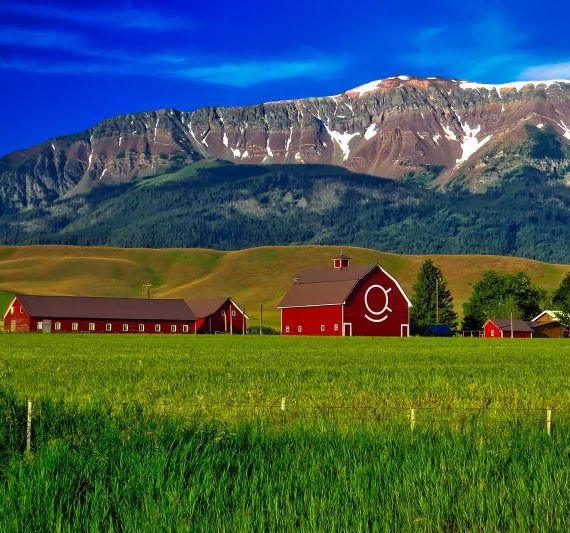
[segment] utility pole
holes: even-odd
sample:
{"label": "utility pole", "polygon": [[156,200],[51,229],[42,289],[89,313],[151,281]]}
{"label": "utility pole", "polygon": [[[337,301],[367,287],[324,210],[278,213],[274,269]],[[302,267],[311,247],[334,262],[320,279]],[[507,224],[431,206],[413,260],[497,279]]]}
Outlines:
{"label": "utility pole", "polygon": [[152,286],[151,282],[146,284],[142,284],[143,288],[146,288],[147,295],[147,299],[150,299],[151,297],[150,293],[150,289]]}
{"label": "utility pole", "polygon": [[439,324],[439,294],[438,296],[439,288],[439,280],[436,276],[436,287],[435,291],[436,303],[436,324]]}

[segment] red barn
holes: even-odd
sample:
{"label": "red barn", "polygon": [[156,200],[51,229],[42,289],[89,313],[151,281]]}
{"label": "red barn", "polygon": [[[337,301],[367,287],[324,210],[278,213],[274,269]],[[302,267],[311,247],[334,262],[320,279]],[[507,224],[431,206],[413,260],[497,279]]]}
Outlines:
{"label": "red barn", "polygon": [[[212,299],[209,306],[205,306],[202,300],[187,302],[181,299],[155,299],[49,296],[17,295],[4,314],[4,332],[32,332],[57,333],[61,332],[118,333],[207,333],[220,331],[231,333],[245,333],[247,317],[230,297],[216,298],[217,305]],[[222,325],[224,312],[228,312],[228,321]],[[205,313],[206,309],[211,309],[211,316]]]}
{"label": "red barn", "polygon": [[247,331],[247,325],[248,315],[229,297],[220,297],[215,298],[196,300],[189,300],[186,302],[194,315],[197,333],[225,333],[242,334]]}
{"label": "red barn", "polygon": [[409,311],[411,303],[398,281],[379,265],[351,266],[349,257],[342,255],[333,258],[333,267],[306,270],[298,274],[293,285],[280,304],[281,314],[281,334],[288,335],[355,336],[409,336]]}
{"label": "red barn", "polygon": [[483,337],[488,338],[533,338],[533,331],[527,322],[519,319],[490,319],[483,325]]}

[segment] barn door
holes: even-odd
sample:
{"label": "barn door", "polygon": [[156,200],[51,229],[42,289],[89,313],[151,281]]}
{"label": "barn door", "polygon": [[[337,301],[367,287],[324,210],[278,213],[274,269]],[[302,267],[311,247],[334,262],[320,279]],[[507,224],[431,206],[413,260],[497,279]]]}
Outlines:
{"label": "barn door", "polygon": [[15,332],[16,330],[16,320],[12,319],[11,322],[10,326],[10,330],[11,332]]}
{"label": "barn door", "polygon": [[43,320],[42,332],[45,333],[51,333],[52,325],[52,321],[50,320]]}
{"label": "barn door", "polygon": [[409,325],[407,324],[402,324],[401,327],[401,337],[408,337],[409,335]]}
{"label": "barn door", "polygon": [[343,336],[352,336],[352,323],[344,323],[343,326]]}

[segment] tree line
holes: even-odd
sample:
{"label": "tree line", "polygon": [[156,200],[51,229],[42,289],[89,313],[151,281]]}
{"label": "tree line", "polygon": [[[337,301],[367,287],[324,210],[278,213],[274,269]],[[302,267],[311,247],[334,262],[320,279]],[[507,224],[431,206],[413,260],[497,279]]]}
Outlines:
{"label": "tree line", "polygon": [[497,318],[515,318],[529,321],[545,309],[557,310],[557,315],[563,325],[570,328],[570,272],[566,274],[559,287],[553,291],[548,291],[535,285],[526,273],[502,274],[492,270],[485,271],[479,280],[474,283],[470,299],[463,305],[464,317],[461,325],[453,304],[453,297],[441,270],[429,259],[423,262],[413,289],[412,308],[410,318],[412,335],[428,335],[433,332],[434,326],[448,326],[450,333],[460,327],[464,330],[480,330],[487,320]]}

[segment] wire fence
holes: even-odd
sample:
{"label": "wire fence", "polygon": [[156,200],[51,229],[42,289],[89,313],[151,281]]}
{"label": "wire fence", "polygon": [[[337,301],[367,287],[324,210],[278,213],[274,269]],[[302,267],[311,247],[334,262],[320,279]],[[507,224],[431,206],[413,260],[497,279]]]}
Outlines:
{"label": "wire fence", "polygon": [[[218,421],[223,423],[262,422],[274,427],[291,427],[297,425],[308,427],[327,427],[340,428],[361,427],[381,429],[396,426],[405,431],[415,432],[425,429],[450,429],[465,432],[477,429],[494,430],[504,424],[522,424],[536,428],[550,436],[558,423],[567,428],[570,421],[570,406],[558,407],[523,406],[519,407],[499,406],[436,406],[432,405],[398,406],[389,406],[378,404],[365,404],[323,403],[311,398],[292,398],[282,397],[263,402],[228,402],[212,404],[205,403],[181,406],[166,401],[144,406],[130,402],[107,405],[103,410],[104,414],[120,415],[121,411],[156,417],[175,415],[182,421]],[[19,443],[25,441],[25,451],[30,452],[33,446],[33,436],[36,429],[51,426],[54,418],[62,416],[52,402],[28,400],[24,403],[19,401],[0,411],[0,422],[5,432],[15,431],[21,436]],[[73,417],[73,409],[80,413],[80,406],[75,406],[66,417]]]}

